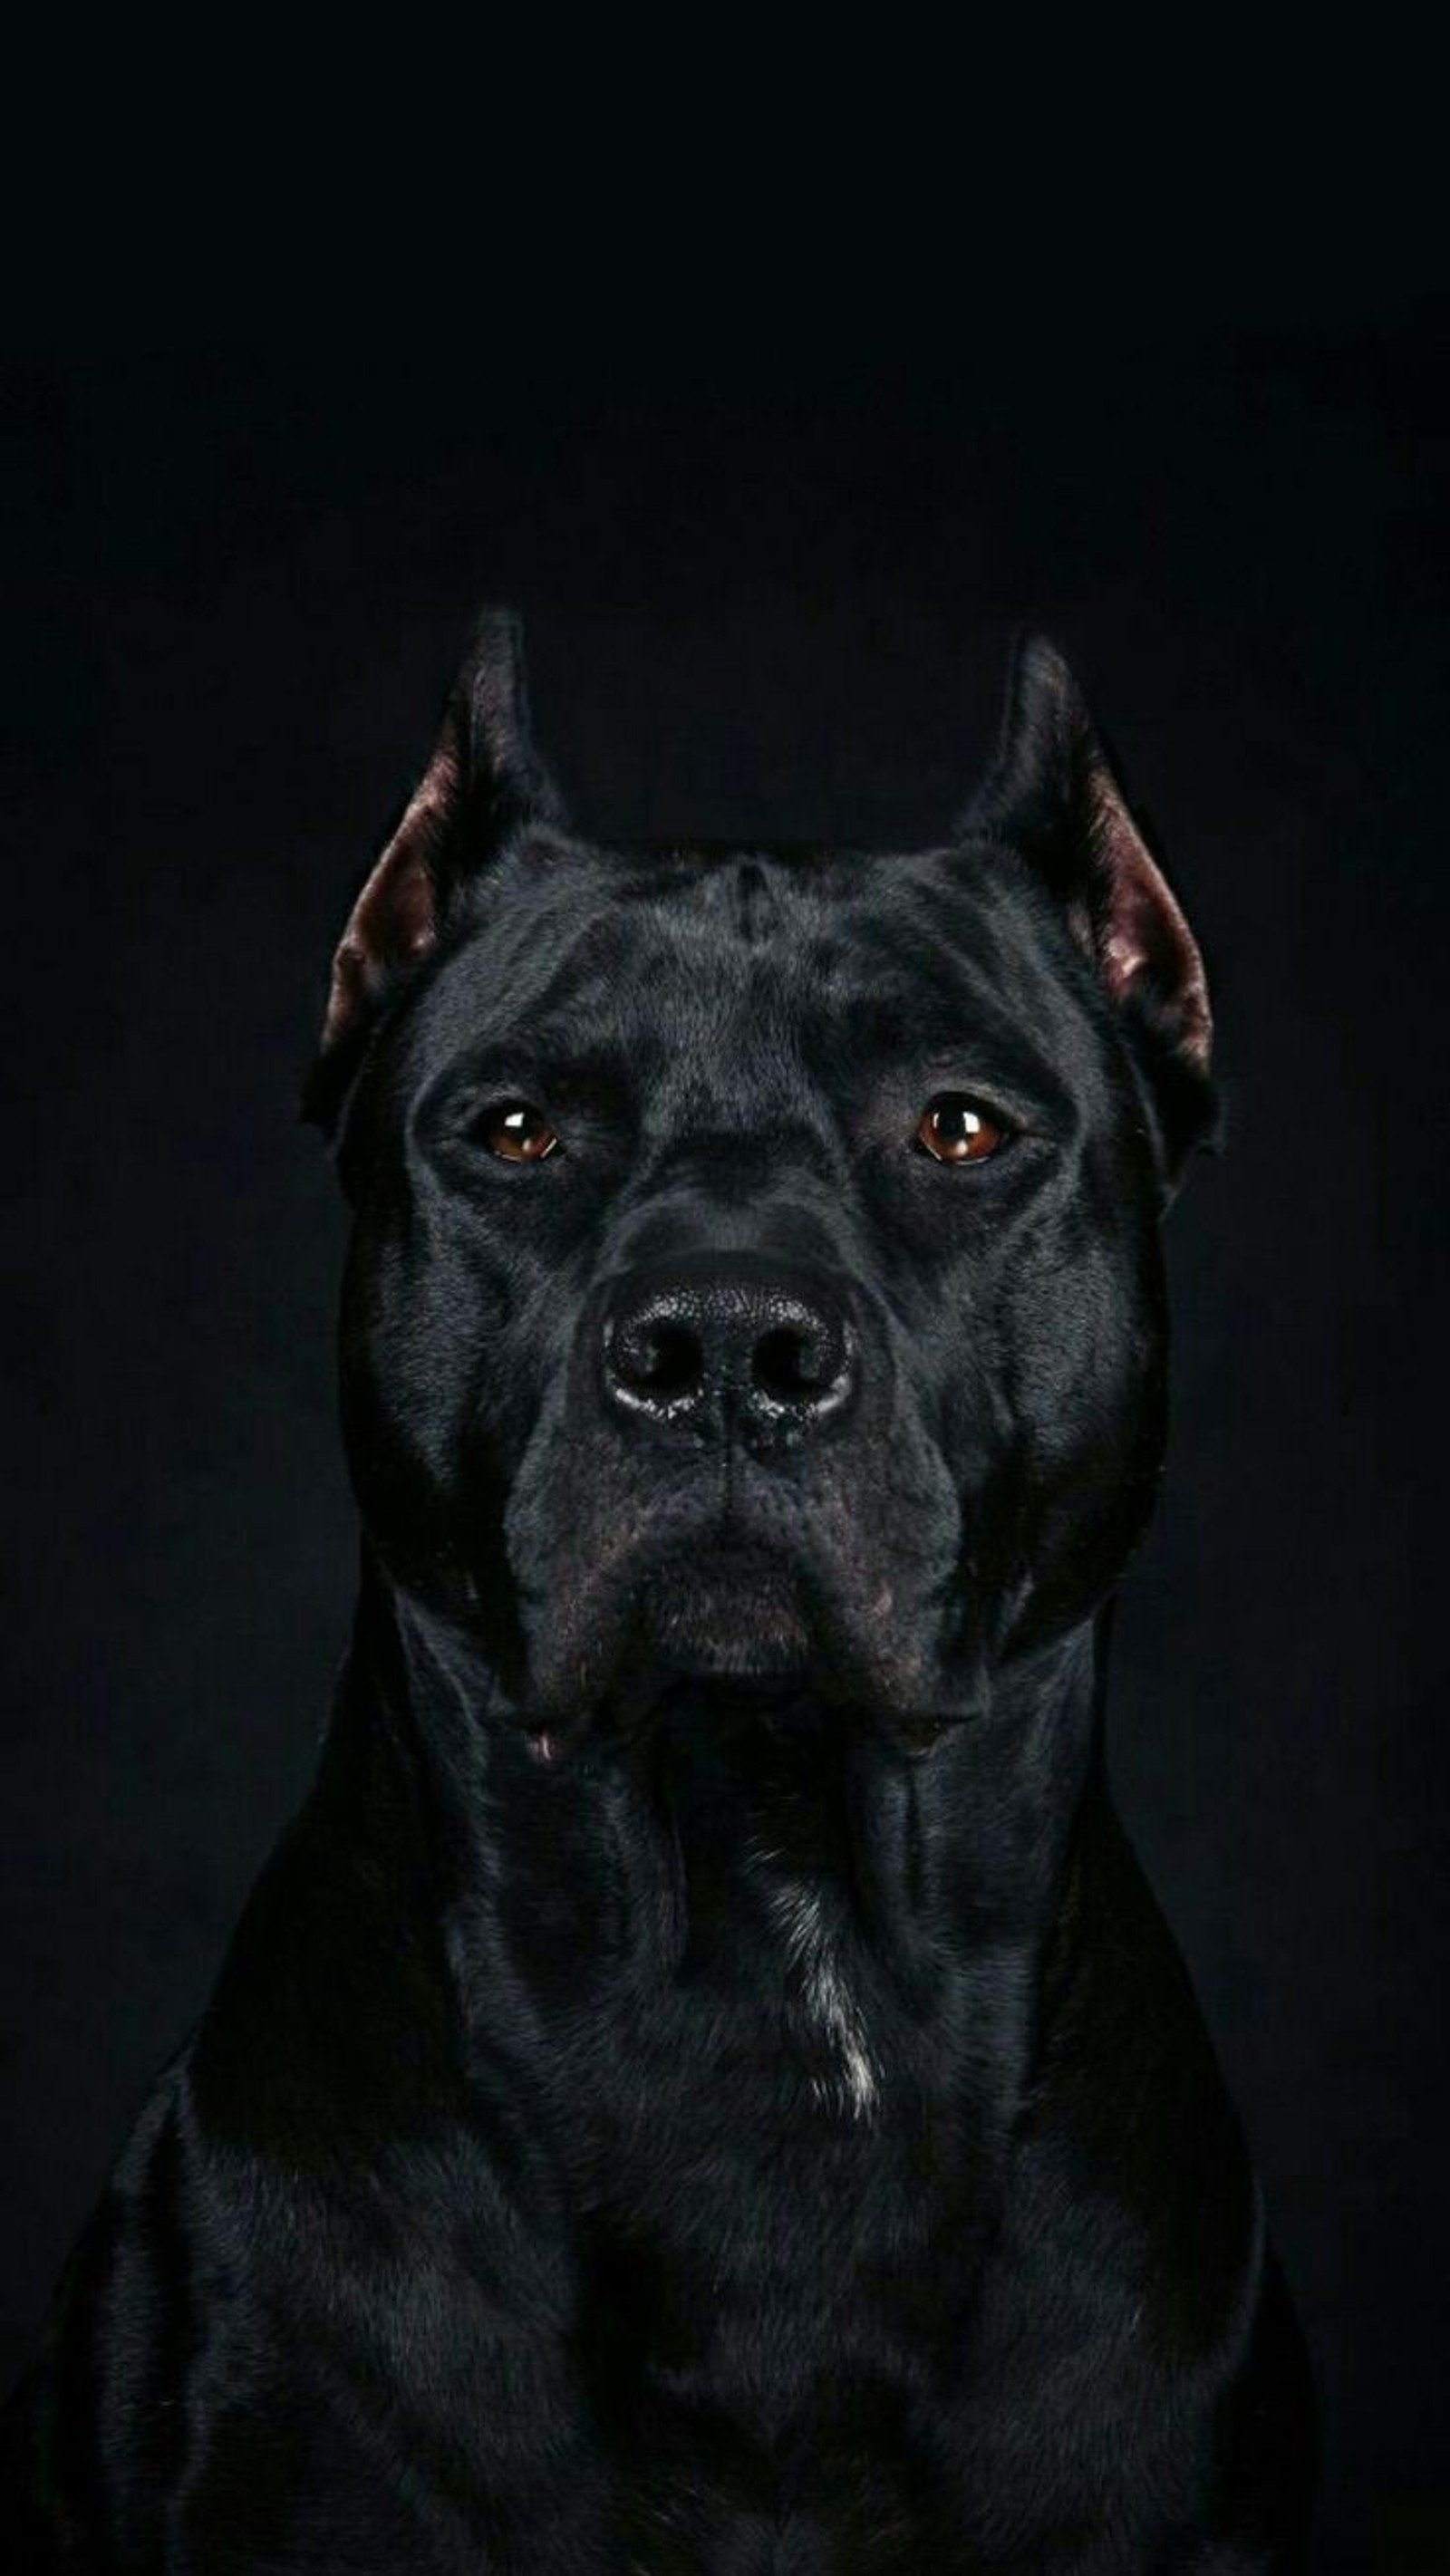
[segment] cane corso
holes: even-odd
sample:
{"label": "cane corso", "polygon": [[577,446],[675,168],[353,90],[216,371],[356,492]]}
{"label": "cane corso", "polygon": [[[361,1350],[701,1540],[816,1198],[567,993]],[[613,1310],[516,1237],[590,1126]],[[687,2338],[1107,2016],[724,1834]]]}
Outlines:
{"label": "cane corso", "polygon": [[66,2274],[42,2355],[11,2412],[12,2530],[35,2571],[475,2576],[984,2576],[1288,2569],[1298,2564],[1314,2440],[1303,2352],[1246,2150],[1178,1956],[1113,1811],[1102,1751],[1108,1602],[1154,1501],[1166,1430],[1162,1214],[1217,1117],[1201,956],[1066,666],[1040,639],[1019,646],[998,754],[967,807],[928,849],[596,839],[575,828],[532,744],[514,613],[487,612],[420,781],[343,930],[305,1109],[328,1131],[353,1220],[341,1314],[342,1418],[364,1532],[357,1620],[314,1787],[250,1898],[199,2028],[161,2078]]}

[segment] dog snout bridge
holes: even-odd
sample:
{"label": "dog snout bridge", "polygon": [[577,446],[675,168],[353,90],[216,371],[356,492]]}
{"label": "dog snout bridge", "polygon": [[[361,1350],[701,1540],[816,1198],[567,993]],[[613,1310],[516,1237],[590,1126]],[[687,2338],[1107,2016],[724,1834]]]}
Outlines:
{"label": "dog snout bridge", "polygon": [[602,1364],[606,1402],[622,1416],[699,1438],[738,1438],[754,1450],[789,1446],[845,1414],[858,1388],[858,1341],[842,1300],[822,1278],[776,1258],[742,1255],[687,1256],[633,1271],[617,1286],[604,1316]]}

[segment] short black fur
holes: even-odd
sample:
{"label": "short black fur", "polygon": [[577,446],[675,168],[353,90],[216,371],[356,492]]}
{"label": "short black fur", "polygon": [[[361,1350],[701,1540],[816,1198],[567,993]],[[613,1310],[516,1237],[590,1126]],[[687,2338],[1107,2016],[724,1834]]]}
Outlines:
{"label": "short black fur", "polygon": [[330,1133],[354,1218],[340,1319],[344,1427],[364,1528],[357,1623],[313,1791],[253,1893],[200,2026],[162,2077],[61,2287],[42,2353],[8,2413],[11,2561],[37,2571],[431,2571],[431,2576],[986,2576],[1296,2567],[1313,2451],[1304,2359],[1247,2155],[1177,1954],[1114,1814],[1102,1752],[1109,1604],[1158,1488],[1167,1404],[1161,1216],[1216,1118],[1202,961],[1068,672],[1035,638],[1018,652],[999,757],[954,829],[924,852],[597,842],[574,830],[530,740],[515,616],[491,611],[449,700],[437,747],[345,930],[306,1108]]}

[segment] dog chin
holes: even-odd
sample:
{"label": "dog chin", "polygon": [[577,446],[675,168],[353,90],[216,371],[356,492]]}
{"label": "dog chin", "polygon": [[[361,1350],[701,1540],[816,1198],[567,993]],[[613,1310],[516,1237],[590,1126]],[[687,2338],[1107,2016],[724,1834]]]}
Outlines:
{"label": "dog chin", "polygon": [[769,1548],[710,1532],[652,1555],[622,1580],[585,1585],[573,1593],[570,1617],[542,1620],[520,1713],[525,1729],[558,1745],[586,1732],[603,1711],[632,1732],[682,1683],[718,1688],[723,1707],[804,1698],[867,1716],[902,1743],[935,1742],[947,1720],[923,1711],[923,1697],[931,1704],[930,1657],[878,1610],[875,1620],[852,1614],[850,1585],[840,1598],[822,1569]]}
{"label": "dog chin", "polygon": [[791,1567],[745,1548],[713,1548],[678,1564],[667,1561],[645,1577],[638,1612],[642,1643],[655,1662],[669,1671],[740,1681],[806,1676],[819,1651],[803,1583]]}
{"label": "dog chin", "polygon": [[526,1727],[570,1735],[587,1727],[595,1711],[622,1698],[651,1700],[673,1679],[688,1677],[734,1686],[824,1680],[828,1665],[821,1605],[805,1568],[745,1539],[707,1529],[640,1552],[633,1565],[626,1558],[567,1591],[568,1610],[561,1615],[557,1594],[530,1639],[529,1676],[521,1711]]}

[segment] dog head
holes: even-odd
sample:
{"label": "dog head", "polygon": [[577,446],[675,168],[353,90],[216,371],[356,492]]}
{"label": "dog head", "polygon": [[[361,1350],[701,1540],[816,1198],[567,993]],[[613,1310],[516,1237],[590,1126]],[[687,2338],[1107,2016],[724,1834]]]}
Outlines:
{"label": "dog head", "polygon": [[922,1743],[973,1705],[987,1670],[1078,1625],[1109,1588],[1146,1521],[1162,1463],[1165,1349],[1159,1216],[1212,1119],[1209,1010],[1199,953],[1062,660],[1036,638],[1018,650],[999,752],[983,784],[938,846],[918,850],[602,843],[575,830],[531,742],[515,617],[486,614],[418,788],[358,895],[340,944],[306,1110],[331,1130],[354,1219],[341,1318],[343,1413],[351,1470],[370,1537],[393,1575],[478,1628],[524,1722],[563,1732],[654,1675],[812,1686]]}

